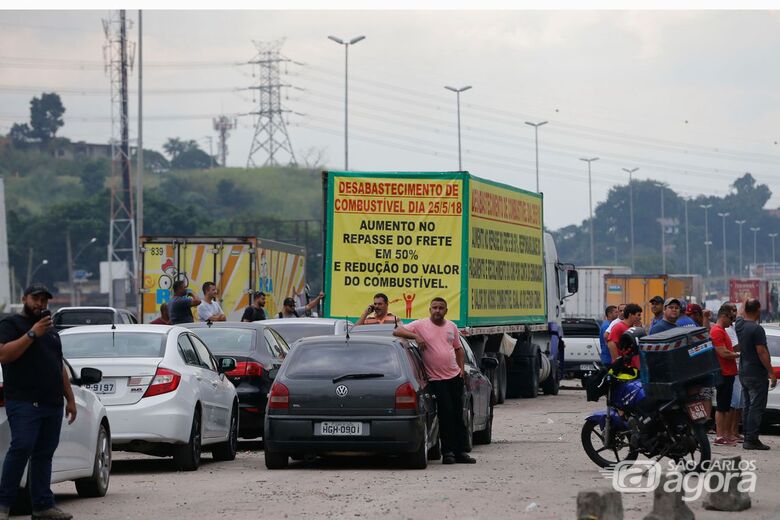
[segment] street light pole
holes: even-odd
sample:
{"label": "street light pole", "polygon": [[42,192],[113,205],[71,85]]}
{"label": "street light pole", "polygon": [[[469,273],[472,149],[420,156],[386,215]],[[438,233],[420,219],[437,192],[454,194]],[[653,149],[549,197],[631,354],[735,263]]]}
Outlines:
{"label": "street light pole", "polygon": [[760,227],[752,227],[749,229],[753,232],[754,236],[754,257],[753,261],[754,267],[757,263],[757,232],[760,231]]}
{"label": "street light pole", "polygon": [[709,241],[708,228],[708,209],[712,207],[712,204],[701,204],[700,207],[704,209],[705,215],[705,250],[706,262],[705,279],[709,277],[710,275],[709,250],[709,246],[713,243]]}
{"label": "street light pole", "polygon": [[687,196],[684,200],[685,229],[685,239],[686,261],[686,274],[690,274],[690,265],[689,242],[689,231],[688,208],[688,200]]}
{"label": "street light pole", "polygon": [[592,189],[591,163],[600,159],[597,156],[592,158],[580,158],[580,160],[587,162],[588,166],[589,203],[589,216],[590,238],[590,265],[595,265],[594,242],[593,214]]}
{"label": "street light pole", "polygon": [[30,278],[28,282],[28,286],[34,281],[34,277],[40,268],[48,264],[48,260],[47,259],[43,259],[39,265],[32,271]]}
{"label": "street light pole", "polygon": [[722,223],[723,225],[722,229],[723,247],[723,268],[724,284],[727,284],[727,277],[728,279],[727,270],[727,263],[726,256],[727,252],[726,243],[726,217],[730,216],[728,212],[720,213],[720,212],[716,214],[722,218]]}
{"label": "street light pole", "polygon": [[345,170],[349,170],[348,159],[348,52],[349,46],[357,43],[365,38],[365,36],[357,36],[347,41],[331,35],[327,38],[345,47],[345,92],[344,117],[345,125],[344,129],[345,165]]}
{"label": "street light pole", "polygon": [[617,266],[618,262],[618,250],[616,246],[609,246],[605,249],[609,250],[613,250],[614,254],[614,259],[613,266]]}
{"label": "street light pole", "polygon": [[457,123],[458,145],[458,171],[463,171],[462,165],[461,142],[461,127],[460,104],[460,94],[463,92],[472,88],[471,86],[466,86],[459,88],[449,86],[445,86],[444,88],[451,91],[456,93],[457,115]]}
{"label": "street light pole", "polygon": [[775,239],[778,235],[778,233],[769,233],[768,235],[772,240],[772,263],[774,267],[775,261]]}
{"label": "street light pole", "polygon": [[736,220],[735,222],[739,227],[739,270],[738,272],[740,277],[742,275],[744,268],[743,262],[742,227],[746,222],[745,220]]}
{"label": "street light pole", "polygon": [[535,133],[535,137],[536,177],[536,192],[539,193],[540,191],[539,168],[539,157],[538,134],[538,128],[548,123],[548,121],[544,121],[537,123],[526,121],[525,124],[534,127]]}
{"label": "street light pole", "polygon": [[632,273],[635,268],[634,243],[634,223],[633,200],[633,189],[632,174],[640,169],[636,167],[632,169],[623,168],[622,171],[629,173],[629,192],[630,214],[630,243],[631,263]]}

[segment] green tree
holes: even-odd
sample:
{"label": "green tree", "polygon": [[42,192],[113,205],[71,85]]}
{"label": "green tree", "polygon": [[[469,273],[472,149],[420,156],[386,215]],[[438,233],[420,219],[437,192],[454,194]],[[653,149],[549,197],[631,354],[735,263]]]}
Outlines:
{"label": "green tree", "polygon": [[209,168],[212,164],[212,157],[196,146],[184,151],[175,156],[171,162],[172,169],[200,169]]}
{"label": "green tree", "polygon": [[55,93],[43,93],[40,98],[34,97],[30,103],[30,137],[46,143],[55,137],[58,129],[64,125],[62,117],[65,112],[65,108],[63,105],[59,95]]}
{"label": "green tree", "polygon": [[30,138],[31,130],[28,124],[24,123],[24,124],[15,123],[11,128],[8,135],[14,145],[18,146],[26,144]]}

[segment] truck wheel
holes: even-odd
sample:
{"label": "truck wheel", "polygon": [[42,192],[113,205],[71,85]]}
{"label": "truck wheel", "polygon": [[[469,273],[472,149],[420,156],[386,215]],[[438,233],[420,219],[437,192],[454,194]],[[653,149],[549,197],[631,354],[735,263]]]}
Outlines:
{"label": "truck wheel", "polygon": [[500,353],[499,352],[498,357],[499,364],[497,368],[497,382],[496,403],[500,404],[505,402],[507,395],[507,357]]}
{"label": "truck wheel", "polygon": [[520,372],[515,374],[519,383],[520,397],[527,398],[533,398],[537,397],[539,388],[539,376],[540,364],[538,348],[534,348],[534,354],[524,359],[525,363]]}
{"label": "truck wheel", "polygon": [[542,384],[542,390],[545,395],[558,395],[559,391],[559,377],[558,360],[556,359],[551,361],[550,373],[548,377]]}

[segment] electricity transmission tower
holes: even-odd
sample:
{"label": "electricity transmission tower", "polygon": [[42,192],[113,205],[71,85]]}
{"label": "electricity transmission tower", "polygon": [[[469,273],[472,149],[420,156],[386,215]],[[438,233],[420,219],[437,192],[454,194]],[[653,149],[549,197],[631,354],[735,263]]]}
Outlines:
{"label": "electricity transmission tower", "polygon": [[[134,47],[127,40],[127,31],[128,27],[125,10],[111,11],[108,18],[103,20],[103,27],[106,40],[104,46],[105,68],[110,80],[111,100],[111,132],[112,166],[109,245],[108,251],[109,273],[109,306],[126,307],[127,282],[129,279],[132,288],[137,266],[137,249],[130,172],[128,99],[128,69],[132,67],[132,55]],[[114,283],[115,274],[111,262],[121,262],[126,261],[129,266],[128,272]]]}
{"label": "electricity transmission tower", "polygon": [[256,156],[261,153],[266,156],[262,166],[279,165],[279,154],[289,156],[289,164],[296,164],[295,158],[284,115],[291,111],[283,109],[281,101],[281,95],[282,89],[291,85],[281,83],[281,64],[292,61],[281,55],[280,50],[284,42],[284,38],[270,42],[254,42],[257,52],[256,56],[249,62],[253,67],[253,76],[257,82],[248,89],[255,91],[256,110],[249,113],[255,116],[255,129],[246,167],[257,167]]}
{"label": "electricity transmission tower", "polygon": [[227,139],[230,134],[230,130],[233,130],[237,125],[236,119],[229,119],[226,115],[222,115],[213,119],[213,127],[215,131],[217,131],[219,140],[218,145],[219,162],[222,167],[226,167],[227,147]]}

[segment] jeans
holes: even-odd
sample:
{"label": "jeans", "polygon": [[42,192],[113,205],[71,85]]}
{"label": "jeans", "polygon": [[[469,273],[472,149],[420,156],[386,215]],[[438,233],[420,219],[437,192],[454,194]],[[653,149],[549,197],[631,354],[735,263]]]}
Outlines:
{"label": "jeans", "polygon": [[744,404],[743,411],[743,428],[745,441],[756,441],[759,437],[759,431],[767,401],[769,382],[767,377],[750,377],[740,376],[742,388]]}
{"label": "jeans", "polygon": [[11,433],[11,442],[2,469],[2,476],[0,480],[0,506],[11,507],[15,500],[26,465],[29,460],[28,480],[33,511],[40,511],[53,507],[55,503],[51,487],[52,457],[59,443],[60,433],[64,415],[63,406],[40,405],[23,401],[6,401],[5,406]]}
{"label": "jeans", "polygon": [[467,431],[463,416],[463,403],[464,381],[459,375],[451,379],[430,381],[429,386],[430,392],[436,397],[441,445],[442,454],[450,454],[465,453],[467,445]]}

